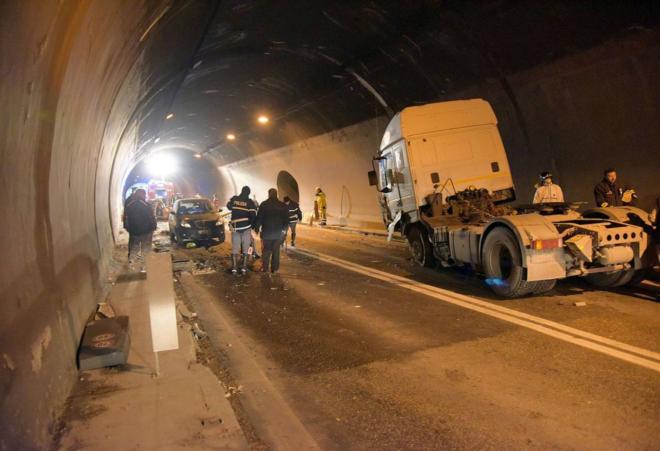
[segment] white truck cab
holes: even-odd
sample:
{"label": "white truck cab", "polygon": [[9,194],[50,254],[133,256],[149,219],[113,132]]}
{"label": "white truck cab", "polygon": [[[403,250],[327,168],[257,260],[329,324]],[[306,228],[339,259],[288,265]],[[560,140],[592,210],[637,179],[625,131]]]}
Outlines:
{"label": "white truck cab", "polygon": [[415,261],[424,266],[468,265],[485,274],[488,285],[502,297],[514,297],[551,290],[558,279],[576,275],[585,276],[597,286],[617,286],[630,282],[649,265],[643,257],[648,247],[648,235],[639,219],[646,216],[643,211],[625,212],[632,221],[621,221],[623,212],[600,213],[587,217],[577,213],[575,204],[559,203],[511,207],[506,204],[515,200],[515,191],[507,157],[497,126],[497,119],[489,103],[481,99],[472,99],[437,103],[406,108],[393,117],[386,129],[374,162],[374,170],[369,173],[370,184],[377,186],[385,224],[391,230],[397,229],[406,237]]}

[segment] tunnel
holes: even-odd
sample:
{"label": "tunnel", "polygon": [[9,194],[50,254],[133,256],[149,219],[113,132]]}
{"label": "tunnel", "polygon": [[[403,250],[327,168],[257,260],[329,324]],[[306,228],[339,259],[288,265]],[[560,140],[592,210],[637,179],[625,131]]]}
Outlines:
{"label": "tunnel", "polygon": [[253,0],[143,0],[125,1],[71,0],[58,2],[4,1],[0,7],[1,190],[5,202],[2,241],[4,261],[0,282],[0,449],[43,448],[49,443],[54,422],[77,377],[76,353],[87,317],[110,288],[107,277],[122,225],[121,216],[126,189],[147,176],[147,161],[156,154],[168,154],[177,161],[176,183],[186,195],[217,196],[222,206],[246,184],[260,203],[272,186],[299,202],[304,214],[313,211],[315,187],[322,187],[328,198],[328,222],[361,228],[382,227],[379,205],[366,177],[388,121],[405,107],[450,100],[481,98],[493,105],[520,201],[530,202],[539,171],[552,171],[568,198],[593,204],[592,190],[606,167],[616,168],[622,180],[637,190],[640,208],[650,209],[658,195],[660,124],[660,9],[657,2],[493,1],[425,1],[288,2]]}

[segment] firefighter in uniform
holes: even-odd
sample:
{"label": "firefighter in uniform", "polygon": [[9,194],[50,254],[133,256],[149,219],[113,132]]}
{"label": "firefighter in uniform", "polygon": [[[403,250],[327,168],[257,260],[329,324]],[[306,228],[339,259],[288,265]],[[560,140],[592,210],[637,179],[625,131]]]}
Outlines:
{"label": "firefighter in uniform", "polygon": [[564,202],[564,197],[563,192],[560,186],[556,184],[553,184],[552,175],[549,171],[544,171],[539,176],[540,183],[536,185],[536,191],[533,200],[533,204],[549,203],[554,202]]}
{"label": "firefighter in uniform", "polygon": [[248,252],[252,239],[252,230],[257,212],[257,208],[254,202],[249,198],[250,188],[244,185],[239,195],[231,198],[226,207],[231,211],[230,229],[232,232],[232,273],[238,273],[238,258],[241,253],[243,256],[241,271],[244,275],[247,271]]}
{"label": "firefighter in uniform", "polygon": [[327,209],[326,196],[320,187],[317,187],[316,190],[314,206],[315,204],[315,214],[316,218],[319,222],[320,225],[325,226],[327,222],[327,215],[326,211]]}
{"label": "firefighter in uniform", "polygon": [[[299,221],[301,221],[303,216],[298,204],[287,196],[284,196],[284,202],[288,208],[288,227],[291,231],[291,246],[295,247],[296,230],[296,226]],[[286,233],[283,241],[286,242]]]}

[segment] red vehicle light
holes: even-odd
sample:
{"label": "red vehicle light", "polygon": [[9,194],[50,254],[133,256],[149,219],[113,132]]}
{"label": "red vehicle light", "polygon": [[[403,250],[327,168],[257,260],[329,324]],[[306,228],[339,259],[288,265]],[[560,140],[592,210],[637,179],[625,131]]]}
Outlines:
{"label": "red vehicle light", "polygon": [[562,239],[560,238],[554,238],[556,239],[540,240],[531,240],[531,249],[537,250],[541,250],[559,248],[563,246]]}

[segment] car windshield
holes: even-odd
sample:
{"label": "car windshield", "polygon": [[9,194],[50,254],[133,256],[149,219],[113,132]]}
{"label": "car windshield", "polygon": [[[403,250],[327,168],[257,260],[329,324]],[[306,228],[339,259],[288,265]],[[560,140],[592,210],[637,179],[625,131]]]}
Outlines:
{"label": "car windshield", "polygon": [[180,201],[177,212],[180,214],[194,214],[205,213],[213,211],[213,209],[209,201],[205,199],[197,199],[193,200]]}

